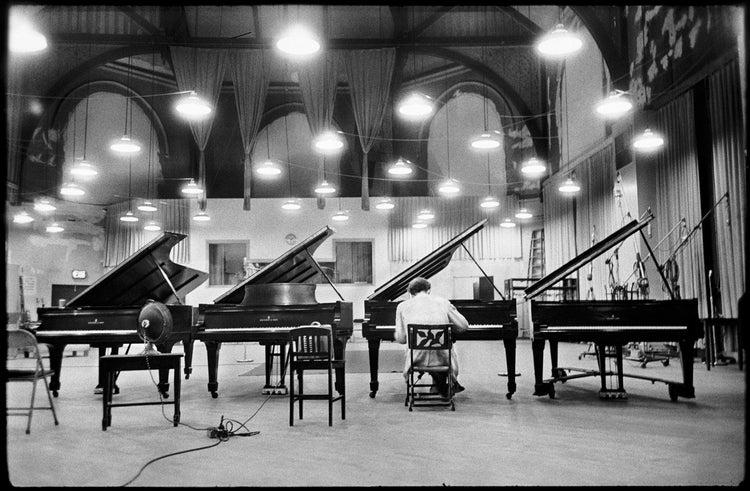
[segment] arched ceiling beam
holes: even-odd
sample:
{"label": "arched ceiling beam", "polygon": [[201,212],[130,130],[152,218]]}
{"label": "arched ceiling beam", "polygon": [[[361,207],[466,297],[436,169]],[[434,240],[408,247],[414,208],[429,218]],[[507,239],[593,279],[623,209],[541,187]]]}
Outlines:
{"label": "arched ceiling beam", "polygon": [[137,24],[143,29],[151,35],[159,35],[160,33],[158,27],[138,13],[132,7],[126,6],[117,6],[116,8],[122,12]]}

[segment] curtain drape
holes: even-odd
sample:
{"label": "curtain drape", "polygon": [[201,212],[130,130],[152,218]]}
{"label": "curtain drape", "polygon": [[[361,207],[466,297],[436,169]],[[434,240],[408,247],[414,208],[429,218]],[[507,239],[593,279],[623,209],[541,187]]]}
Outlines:
{"label": "curtain drape", "polygon": [[6,88],[6,159],[6,179],[7,201],[14,204],[18,203],[20,180],[20,163],[19,159],[21,143],[19,139],[23,102],[20,88],[22,84],[21,77],[22,72],[19,61],[11,56],[7,61]]}
{"label": "curtain drape", "polygon": [[576,238],[575,234],[577,217],[575,212],[576,206],[576,198],[564,195],[558,191],[558,187],[568,176],[563,173],[558,173],[545,181],[542,191],[543,198],[545,258],[545,274],[550,273],[577,255]]}
{"label": "curtain drape", "polygon": [[[476,260],[485,259],[518,258],[522,257],[520,227],[510,228],[503,228],[499,225],[506,216],[512,216],[512,212],[517,209],[517,196],[510,196],[500,200],[501,206],[490,212],[483,211],[479,205],[481,197],[456,197],[449,200],[437,197],[401,197],[396,199],[396,206],[389,217],[388,240],[390,261],[412,261],[420,259],[461,233],[467,228],[485,218],[489,219],[484,228],[464,243]],[[426,229],[414,229],[410,226],[416,221],[417,214],[426,208],[434,212],[435,218]],[[470,259],[461,246],[454,255],[454,259]]]}
{"label": "curtain drape", "polygon": [[738,302],[745,289],[745,228],[747,213],[747,200],[745,159],[743,154],[745,133],[743,121],[738,62],[735,58],[708,78],[709,98],[709,111],[711,122],[713,149],[714,196],[718,199],[728,192],[728,201],[716,208],[713,218],[716,235],[716,250],[718,265],[718,286],[720,293],[721,304],[715,306],[724,317],[736,317],[738,313]]}
{"label": "curtain drape", "polygon": [[231,54],[231,75],[234,87],[236,105],[244,154],[244,193],[243,210],[250,210],[252,175],[252,168],[251,155],[264,109],[268,86],[271,67],[271,56],[263,50],[237,50]]}
{"label": "curtain drape", "polygon": [[361,206],[363,210],[369,210],[369,187],[368,154],[376,138],[380,133],[390,94],[391,83],[395,64],[395,48],[371,50],[356,50],[348,51],[343,59],[348,81],[354,116],[358,131],[359,141],[363,151],[362,172]]}
{"label": "curtain drape", "polygon": [[170,49],[176,81],[180,91],[195,91],[199,97],[206,99],[215,110],[203,120],[188,122],[199,150],[198,182],[204,190],[199,200],[200,209],[205,211],[207,194],[206,185],[205,150],[210,134],[222,85],[227,57],[227,50],[217,49],[206,49],[172,46]]}
{"label": "curtain drape", "polygon": [[[313,138],[317,138],[322,132],[331,129],[337,85],[337,70],[339,53],[328,51],[323,55],[324,59],[317,63],[309,63],[299,67],[299,84],[307,119]],[[321,155],[319,159],[319,180],[325,179],[325,155]],[[325,208],[325,202],[324,198],[318,198],[318,208]]]}
{"label": "curtain drape", "polygon": [[[119,217],[129,210],[129,202],[126,201],[108,206],[106,210],[104,233],[104,267],[115,267],[147,243],[159,236],[161,232],[146,232],[137,224],[131,224],[120,222]],[[164,199],[157,202],[158,209],[153,215],[153,219],[162,225],[162,231],[180,233],[188,236],[172,248],[170,257],[174,262],[185,265],[190,261],[189,233],[190,229],[189,208],[189,202],[185,199]]]}
{"label": "curtain drape", "polygon": [[[665,232],[669,230],[684,217],[690,230],[701,220],[699,176],[696,146],[693,94],[692,89],[657,111],[657,125],[664,133],[668,144],[655,156],[657,201],[654,221],[658,231]],[[700,315],[704,318],[707,314],[704,266],[703,241],[700,233],[695,233],[674,258],[679,270],[680,298],[698,298]],[[662,266],[675,250],[678,244],[672,241],[659,251],[655,251]],[[659,292],[657,288],[651,288],[652,297],[659,299]],[[668,292],[661,292],[663,300],[669,298]]]}

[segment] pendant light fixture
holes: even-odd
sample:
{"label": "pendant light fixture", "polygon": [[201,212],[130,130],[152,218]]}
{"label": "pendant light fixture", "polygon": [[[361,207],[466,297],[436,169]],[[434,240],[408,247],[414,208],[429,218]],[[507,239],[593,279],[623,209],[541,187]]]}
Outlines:
{"label": "pendant light fixture", "polygon": [[128,210],[125,214],[120,217],[120,221],[127,222],[136,222],[140,219],[131,212],[132,199],[131,187],[132,185],[132,157],[129,157],[129,169],[128,192]]}
{"label": "pendant light fixture", "polygon": [[412,224],[412,228],[417,229],[422,229],[427,227],[427,224],[423,222],[416,222]]}
{"label": "pendant light fixture", "polygon": [[[303,59],[318,52],[321,47],[321,43],[311,31],[301,23],[297,23],[289,26],[281,35],[276,42],[276,46],[282,54],[294,59]],[[289,25],[288,5],[284,5],[284,11],[285,23]],[[297,10],[297,20],[300,17],[298,5]]]}
{"label": "pendant light fixture", "polygon": [[[154,130],[153,125],[150,125],[149,135],[148,154],[147,182],[146,199],[137,206],[138,210],[146,212],[153,212],[157,211],[157,208],[150,199],[152,197],[151,194],[153,174],[152,165],[153,143]],[[152,95],[154,92],[154,88],[153,73],[152,76]],[[155,55],[152,55],[152,65],[155,61]]]}
{"label": "pendant light fixture", "polygon": [[522,220],[524,220],[529,219],[533,217],[533,214],[525,207],[521,207],[515,214],[515,218]]}
{"label": "pendant light fixture", "polygon": [[43,198],[36,201],[34,205],[34,210],[41,212],[48,212],[55,211],[56,207],[51,203],[49,199]]}
{"label": "pendant light fixture", "polygon": [[[88,162],[86,158],[87,144],[87,136],[90,90],[90,83],[87,84],[86,99],[84,126],[83,151],[83,157],[70,171],[72,175],[84,178],[92,178],[99,174],[95,166]],[[75,135],[74,137],[74,155],[75,153]]]}
{"label": "pendant light fixture", "polygon": [[578,193],[580,190],[580,186],[575,178],[575,174],[571,172],[571,175],[557,188],[561,193],[570,195]]}
{"label": "pendant light fixture", "polygon": [[652,152],[657,150],[663,146],[664,140],[660,134],[652,132],[649,128],[646,128],[642,134],[636,137],[633,141],[633,147],[637,150],[643,152]]}
{"label": "pendant light fixture", "polygon": [[64,183],[60,190],[60,194],[69,197],[79,197],[85,195],[86,191],[79,185],[73,181],[68,182]]}
{"label": "pendant light fixture", "polygon": [[157,231],[161,230],[161,228],[156,221],[152,220],[151,220],[144,225],[144,230],[149,231]]}
{"label": "pendant light fixture", "polygon": [[417,218],[419,220],[425,221],[434,219],[435,217],[434,213],[428,209],[423,209],[418,213]]}
{"label": "pendant light fixture", "polygon": [[516,227],[516,223],[509,217],[507,217],[500,223],[500,227],[505,228],[512,228]]}
{"label": "pendant light fixture", "polygon": [[[122,137],[111,144],[110,149],[118,153],[125,154],[133,154],[139,152],[141,149],[141,145],[129,136],[129,130],[132,131],[132,103],[130,100],[130,95],[126,93],[125,98],[125,122],[124,133]],[[125,89],[130,90],[131,57],[128,57],[127,88]],[[129,121],[131,125],[127,125]]]}
{"label": "pendant light fixture", "polygon": [[315,149],[322,153],[333,154],[339,152],[343,148],[344,144],[339,132],[325,131],[320,136],[315,139],[314,144]]}
{"label": "pendant light fixture", "polygon": [[11,16],[10,23],[10,29],[8,35],[8,47],[11,52],[18,53],[32,53],[41,51],[47,48],[47,40],[45,36],[34,27],[32,23],[18,14]]}
{"label": "pendant light fixture", "polygon": [[398,177],[402,177],[410,175],[414,172],[410,161],[402,158],[400,158],[388,168],[388,174]]}
{"label": "pendant light fixture", "polygon": [[[408,120],[415,121],[419,121],[424,119],[432,113],[434,109],[432,99],[429,97],[416,91],[414,91],[402,99],[399,103],[397,109],[399,115]],[[412,51],[412,74],[416,84],[416,53]],[[412,28],[415,28],[414,15],[414,9],[412,9]]]}
{"label": "pendant light fixture", "polygon": [[595,107],[597,114],[609,119],[615,119],[625,114],[632,109],[633,104],[627,92],[619,90],[613,90],[606,98],[598,103]]}
{"label": "pendant light fixture", "polygon": [[439,185],[438,192],[447,196],[454,196],[460,192],[460,187],[457,181],[451,177],[450,146],[449,112],[449,108],[447,86],[447,74],[445,78],[446,100],[444,108],[446,118],[446,159],[448,174],[448,178]]}
{"label": "pendant light fixture", "polygon": [[13,216],[13,223],[20,224],[25,224],[30,223],[34,221],[34,217],[30,215],[24,210],[23,210]]}
{"label": "pendant light fixture", "polygon": [[213,109],[207,101],[199,97],[195,91],[189,91],[187,96],[185,96],[178,100],[175,106],[175,110],[184,118],[191,121],[198,121],[204,119],[210,115]]}
{"label": "pendant light fixture", "polygon": [[384,198],[379,201],[375,206],[376,209],[385,210],[390,210],[392,209],[396,206],[390,198]]}
{"label": "pendant light fixture", "polygon": [[537,51],[544,56],[552,58],[562,58],[575,53],[580,50],[583,44],[582,40],[576,35],[567,30],[562,23],[558,23],[552,31],[542,37],[536,46]]}
{"label": "pendant light fixture", "polygon": [[263,162],[255,166],[255,171],[260,177],[265,178],[273,178],[281,174],[281,169],[279,165],[274,161],[270,158],[270,150],[269,129],[267,126],[266,131],[267,159]]}
{"label": "pendant light fixture", "polygon": [[[490,150],[499,148],[500,144],[500,131],[488,131],[487,87],[484,70],[485,70],[487,66],[484,45],[481,49],[482,75],[483,107],[483,114],[484,130],[482,134],[472,140],[471,145],[474,148],[480,150]],[[485,37],[487,37],[486,27],[489,22],[485,22]],[[487,12],[485,12],[485,17],[487,17]]]}
{"label": "pendant light fixture", "polygon": [[318,184],[314,190],[315,193],[323,196],[327,196],[336,193],[336,188],[326,180],[326,158],[324,154],[323,159],[323,180]]}
{"label": "pendant light fixture", "polygon": [[59,233],[64,231],[65,229],[57,222],[53,222],[46,226],[45,230],[49,233]]}
{"label": "pendant light fixture", "polygon": [[188,195],[192,197],[200,195],[204,190],[196,184],[194,179],[192,177],[188,184],[184,186],[181,190],[182,194]]}
{"label": "pendant light fixture", "polygon": [[488,196],[483,199],[480,203],[480,207],[486,209],[491,209],[499,207],[500,204],[498,199],[492,195],[491,185],[490,164],[490,157],[488,153],[487,158],[487,174]]}
{"label": "pendant light fixture", "polygon": [[200,211],[193,216],[193,220],[199,222],[206,222],[211,220],[210,216],[204,211]]}
{"label": "pendant light fixture", "polygon": [[348,221],[350,217],[347,211],[341,210],[341,198],[339,198],[339,210],[332,216],[332,220],[335,221],[339,222]]}
{"label": "pendant light fixture", "polygon": [[521,168],[521,172],[525,175],[529,177],[538,177],[545,173],[546,169],[544,162],[535,157],[531,157],[531,158],[523,162]]}
{"label": "pendant light fixture", "polygon": [[281,209],[293,211],[301,209],[301,202],[297,199],[293,198],[292,191],[292,181],[291,172],[292,168],[291,157],[289,149],[289,142],[288,129],[287,114],[284,115],[285,135],[286,158],[288,169],[288,188],[289,198],[281,205]]}

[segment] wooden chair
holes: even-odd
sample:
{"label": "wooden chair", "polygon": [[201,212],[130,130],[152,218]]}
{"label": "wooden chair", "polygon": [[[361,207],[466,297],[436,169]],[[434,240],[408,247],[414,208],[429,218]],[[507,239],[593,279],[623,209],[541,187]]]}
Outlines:
{"label": "wooden chair", "polygon": [[[410,412],[414,406],[450,406],[451,410],[455,411],[453,380],[454,376],[452,368],[452,324],[435,325],[417,324],[407,324],[407,338],[410,360],[410,368],[408,372],[407,391],[405,406],[408,405]],[[415,364],[415,353],[419,350],[448,350],[447,364],[441,365],[429,365]],[[433,383],[420,382],[422,377],[425,373],[432,374],[445,374],[448,390],[447,397],[437,392],[438,387]]]}
{"label": "wooden chair", "polygon": [[[291,344],[289,353],[290,385],[289,398],[290,402],[289,425],[294,426],[294,408],[295,402],[299,402],[299,419],[303,420],[303,401],[308,400],[328,400],[329,426],[332,426],[333,416],[333,403],[341,400],[341,419],[345,420],[345,360],[334,360],[331,325],[313,325],[311,326],[302,326],[291,331]],[[311,370],[327,372],[327,393],[304,393],[304,373]],[[341,377],[340,383],[341,391],[338,395],[334,395],[333,373],[335,369],[339,369]],[[298,381],[298,392],[295,388],[295,373]]]}
{"label": "wooden chair", "polygon": [[[27,423],[26,434],[29,434],[34,409],[44,409],[51,410],[55,425],[59,424],[56,414],[47,378],[52,376],[53,371],[44,367],[36,338],[33,333],[24,329],[12,329],[7,331],[8,355],[12,352],[27,352],[29,358],[22,363],[6,363],[6,382],[30,382],[32,386],[30,406],[21,407],[6,407],[6,416],[26,416],[28,419]],[[40,379],[43,380],[50,406],[35,406],[35,398],[37,383]],[[29,366],[29,362],[33,362],[33,367]]]}

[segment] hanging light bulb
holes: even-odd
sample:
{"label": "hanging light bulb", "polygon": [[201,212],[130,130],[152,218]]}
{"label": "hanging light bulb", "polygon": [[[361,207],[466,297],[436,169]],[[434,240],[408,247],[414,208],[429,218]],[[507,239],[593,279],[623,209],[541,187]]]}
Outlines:
{"label": "hanging light bulb", "polygon": [[144,225],[144,230],[149,231],[157,231],[161,230],[161,228],[155,221],[151,220],[152,221],[147,222],[145,226]]}
{"label": "hanging light bulb", "polygon": [[14,215],[13,219],[13,223],[22,224],[24,224],[29,223],[34,221],[34,218],[30,215],[24,210]]}
{"label": "hanging light bulb", "polygon": [[190,179],[189,183],[180,190],[184,194],[193,196],[201,194],[204,190],[195,183],[194,179]]}
{"label": "hanging light bulb", "polygon": [[280,175],[282,171],[281,170],[278,164],[277,164],[271,160],[267,160],[255,167],[255,172],[259,175],[263,177],[274,177]]}
{"label": "hanging light bulb", "polygon": [[332,194],[336,192],[336,188],[324,179],[314,190],[315,193],[325,195]]}
{"label": "hanging light bulb", "polygon": [[137,141],[132,139],[126,134],[117,140],[110,145],[110,149],[114,151],[119,153],[130,154],[139,152],[141,149],[141,145]]}
{"label": "hanging light bulb", "polygon": [[385,210],[389,210],[394,208],[395,204],[388,198],[386,198],[381,200],[375,205],[376,209]]}
{"label": "hanging light bulb", "polygon": [[203,211],[200,211],[194,215],[193,218],[194,221],[210,221],[210,219],[211,219],[209,215]]}
{"label": "hanging light bulb", "polygon": [[499,207],[500,203],[499,203],[498,199],[492,196],[486,196],[480,203],[480,207],[487,209],[495,208]]}
{"label": "hanging light bulb", "polygon": [[85,190],[80,186],[74,182],[69,182],[62,185],[60,190],[60,194],[67,196],[82,196],[85,194]]}
{"label": "hanging light bulb", "polygon": [[345,211],[338,211],[333,215],[331,219],[338,222],[347,221],[349,220],[349,214]]}
{"label": "hanging light bulb", "polygon": [[46,227],[46,232],[51,233],[59,233],[64,231],[65,230],[65,228],[58,224],[60,223],[54,222],[47,226]]}
{"label": "hanging light bulb", "polygon": [[288,28],[277,41],[276,46],[281,52],[294,57],[312,55],[320,50],[320,43],[307,28],[301,25],[295,25]]}
{"label": "hanging light bulb", "polygon": [[8,46],[10,51],[16,53],[28,53],[37,52],[43,50],[47,47],[47,40],[45,36],[34,28],[28,21],[15,17],[11,18],[11,25],[8,40],[9,44]]}
{"label": "hanging light bulb", "polygon": [[648,152],[655,151],[663,145],[664,139],[658,134],[653,132],[647,127],[643,133],[634,139],[633,143],[633,147],[639,151]]}
{"label": "hanging light bulb", "polygon": [[287,199],[281,206],[282,209],[289,210],[299,210],[301,207],[301,203],[300,205],[299,200],[293,199]]}
{"label": "hanging light bulb", "polygon": [[317,138],[315,139],[314,146],[317,150],[323,153],[335,153],[343,149],[344,143],[339,134],[331,131],[326,131]]}
{"label": "hanging light bulb", "polygon": [[597,104],[595,108],[597,113],[606,118],[616,118],[628,112],[633,106],[632,102],[626,92],[619,90],[614,90],[610,92],[609,96]]}
{"label": "hanging light bulb", "polygon": [[412,224],[412,228],[417,229],[422,229],[427,227],[427,224],[423,222],[416,222]]}
{"label": "hanging light bulb", "polygon": [[483,133],[471,142],[471,146],[476,149],[485,150],[494,149],[500,146],[499,132],[495,131]]}
{"label": "hanging light bulb", "polygon": [[131,223],[139,221],[139,218],[133,214],[132,210],[128,210],[125,214],[120,217],[120,221],[125,222]]}
{"label": "hanging light bulb", "polygon": [[208,116],[213,110],[210,104],[202,98],[198,97],[195,91],[190,91],[187,96],[180,99],[175,106],[175,110],[183,117],[190,120],[199,120]]}
{"label": "hanging light bulb", "polygon": [[419,120],[428,116],[432,113],[434,108],[430,98],[415,91],[402,100],[398,107],[398,113],[404,117],[411,120]]}
{"label": "hanging light bulb", "polygon": [[514,228],[517,224],[510,219],[512,218],[507,217],[500,223],[500,227],[505,228]]}
{"label": "hanging light bulb", "polygon": [[34,207],[35,210],[41,212],[48,212],[56,210],[56,208],[47,198],[43,198],[35,202]]}
{"label": "hanging light bulb", "polygon": [[574,178],[574,175],[566,179],[558,188],[559,191],[565,194],[572,194],[576,193],[580,190],[580,186]]}
{"label": "hanging light bulb", "polygon": [[411,166],[410,167],[411,162],[405,159],[399,158],[396,162],[389,167],[388,172],[391,175],[395,176],[400,177],[412,174],[413,170]]}
{"label": "hanging light bulb", "polygon": [[581,49],[583,42],[579,37],[565,29],[563,24],[557,24],[555,28],[550,32],[542,37],[539,43],[537,43],[536,48],[542,55],[553,57],[562,57],[576,52]]}
{"label": "hanging light bulb", "polygon": [[149,200],[145,200],[139,205],[137,207],[138,210],[146,212],[153,212],[157,211],[157,207],[150,201]]}
{"label": "hanging light bulb", "polygon": [[424,220],[422,221],[431,220],[435,217],[434,213],[427,209],[424,209],[418,213],[417,218],[419,220]]}
{"label": "hanging light bulb", "polygon": [[86,160],[84,159],[78,161],[70,170],[71,175],[78,177],[87,178],[91,178],[99,174],[98,173],[97,169]]}
{"label": "hanging light bulb", "polygon": [[526,175],[530,177],[534,177],[539,176],[546,171],[546,165],[540,160],[535,157],[531,157],[522,164],[521,168],[521,172]]}
{"label": "hanging light bulb", "polygon": [[452,195],[456,194],[460,192],[460,188],[457,181],[451,178],[441,183],[438,189],[439,192],[448,195]]}
{"label": "hanging light bulb", "polygon": [[523,207],[517,212],[516,211],[515,217],[518,219],[529,219],[533,217],[532,213],[527,210],[527,208]]}

